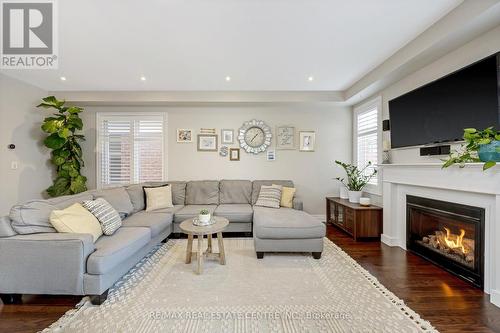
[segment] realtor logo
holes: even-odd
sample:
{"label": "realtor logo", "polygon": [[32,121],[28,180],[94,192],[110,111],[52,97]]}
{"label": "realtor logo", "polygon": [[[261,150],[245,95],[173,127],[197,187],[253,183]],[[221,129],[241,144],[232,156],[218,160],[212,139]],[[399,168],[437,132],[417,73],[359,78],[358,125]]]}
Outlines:
{"label": "realtor logo", "polygon": [[2,27],[1,40],[1,68],[6,69],[53,69],[57,68],[57,46],[55,18],[55,3],[51,0],[44,0],[25,2],[10,0],[0,0],[1,6]]}

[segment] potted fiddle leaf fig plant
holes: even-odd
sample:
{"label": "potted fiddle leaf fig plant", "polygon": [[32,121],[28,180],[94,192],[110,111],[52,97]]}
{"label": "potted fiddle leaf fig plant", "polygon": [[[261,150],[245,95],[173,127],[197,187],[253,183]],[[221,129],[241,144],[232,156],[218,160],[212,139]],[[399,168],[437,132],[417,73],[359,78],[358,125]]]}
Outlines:
{"label": "potted fiddle leaf fig plant", "polygon": [[373,165],[370,161],[364,168],[360,169],[355,165],[346,163],[336,160],[335,163],[340,166],[344,169],[347,175],[347,180],[343,178],[339,177],[335,178],[339,181],[348,189],[348,193],[349,201],[353,203],[359,203],[359,200],[362,194],[362,190],[377,173],[376,168],[369,172],[369,168]]}
{"label": "potted fiddle leaf fig plant", "polygon": [[463,137],[466,142],[457,150],[451,152],[448,159],[444,161],[443,168],[446,168],[457,163],[462,169],[465,165],[465,163],[484,162],[483,166],[483,170],[486,170],[496,165],[497,162],[500,162],[500,131],[496,131],[492,126],[480,131],[474,128],[465,128]]}
{"label": "potted fiddle leaf fig plant", "polygon": [[82,192],[87,190],[86,184],[87,178],[81,174],[81,169],[84,165],[80,143],[85,137],[77,132],[83,130],[83,122],[79,115],[84,109],[76,106],[66,106],[64,101],[58,100],[53,96],[49,96],[42,99],[42,102],[37,107],[48,109],[54,109],[55,113],[51,116],[44,119],[41,128],[47,135],[43,142],[46,147],[52,149],[51,156],[51,161],[56,169],[56,177],[51,186],[45,190],[52,197],[74,194]]}

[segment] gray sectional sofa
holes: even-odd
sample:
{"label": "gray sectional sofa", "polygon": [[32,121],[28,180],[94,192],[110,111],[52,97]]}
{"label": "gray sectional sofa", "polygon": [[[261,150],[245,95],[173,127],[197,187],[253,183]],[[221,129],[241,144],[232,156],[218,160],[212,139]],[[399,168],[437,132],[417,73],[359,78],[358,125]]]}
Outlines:
{"label": "gray sectional sofa", "polygon": [[[185,219],[195,217],[201,209],[207,209],[217,216],[226,217],[230,222],[226,232],[253,232],[257,257],[262,258],[264,252],[312,252],[315,258],[319,258],[323,248],[324,224],[302,211],[302,202],[294,199],[294,209],[288,208],[274,209],[254,206],[262,185],[278,184],[293,187],[293,182],[280,180],[257,181],[239,180],[222,180],[218,181],[173,181],[161,183],[138,184],[110,189],[89,191],[75,195],[43,200],[33,200],[13,207],[9,216],[0,218],[0,294],[4,303],[14,302],[23,294],[89,295],[94,304],[100,304],[106,299],[108,289],[158,244],[174,233],[180,233],[179,224]],[[99,197],[106,199],[122,216],[122,226],[111,236],[102,236],[94,243],[91,234],[57,233],[50,224],[49,217],[52,210],[65,208],[74,203]],[[172,184],[173,208],[146,212],[143,186],[161,185],[166,183]]]}

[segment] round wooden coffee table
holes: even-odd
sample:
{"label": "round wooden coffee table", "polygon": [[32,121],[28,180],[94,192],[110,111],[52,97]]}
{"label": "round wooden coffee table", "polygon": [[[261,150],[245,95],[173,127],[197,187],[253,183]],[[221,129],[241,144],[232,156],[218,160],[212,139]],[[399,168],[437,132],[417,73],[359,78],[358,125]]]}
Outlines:
{"label": "round wooden coffee table", "polygon": [[[180,228],[184,233],[188,235],[188,240],[186,254],[186,264],[192,263],[190,262],[194,253],[197,258],[197,273],[201,274],[203,270],[203,257],[208,257],[206,258],[214,257],[218,259],[221,265],[225,265],[225,254],[222,233],[228,225],[229,221],[223,217],[214,216],[216,223],[206,226],[198,226],[193,224],[193,218],[185,220],[180,224]],[[212,253],[212,234],[217,234],[219,253]],[[202,251],[202,247],[204,235],[207,235],[208,248],[205,252]],[[197,236],[198,242],[198,248],[196,253],[192,251],[194,236]]]}

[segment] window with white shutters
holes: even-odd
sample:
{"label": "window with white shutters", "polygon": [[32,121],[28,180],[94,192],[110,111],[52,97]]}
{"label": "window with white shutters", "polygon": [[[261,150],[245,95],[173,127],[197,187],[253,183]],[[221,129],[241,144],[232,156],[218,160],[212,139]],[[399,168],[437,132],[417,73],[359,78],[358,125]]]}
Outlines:
{"label": "window with white shutters", "polygon": [[[355,145],[356,161],[358,168],[363,169],[370,161],[372,165],[364,170],[366,174],[371,174],[378,163],[379,131],[378,125],[379,113],[379,104],[375,102],[376,103],[370,103],[355,110]],[[369,184],[377,186],[378,182],[378,177],[374,176],[370,181]]]}
{"label": "window with white shutters", "polygon": [[165,162],[166,114],[154,114],[134,115],[99,113],[97,118],[98,134],[98,187],[103,188],[135,183],[165,180]]}

